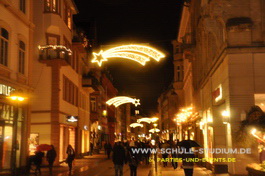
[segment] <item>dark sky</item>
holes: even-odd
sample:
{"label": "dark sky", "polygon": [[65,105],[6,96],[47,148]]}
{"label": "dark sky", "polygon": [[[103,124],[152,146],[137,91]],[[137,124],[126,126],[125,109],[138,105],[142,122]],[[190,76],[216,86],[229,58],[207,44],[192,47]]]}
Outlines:
{"label": "dark sky", "polygon": [[[99,45],[108,45],[140,43],[147,43],[165,53],[167,57],[158,63],[154,62],[147,62],[144,67],[139,64],[132,61],[126,60],[119,62],[110,61],[103,66],[109,69],[114,79],[114,85],[119,91],[121,95],[127,95],[134,96],[141,99],[141,105],[142,113],[147,115],[155,113],[157,108],[157,99],[162,92],[168,87],[173,78],[172,48],[171,41],[176,38],[180,12],[181,0],[75,0],[77,6],[79,11],[79,14],[75,16],[76,23],[82,24],[84,29],[84,22],[88,22],[92,20],[96,22],[97,34],[97,40]],[[89,31],[86,27],[85,30]]]}

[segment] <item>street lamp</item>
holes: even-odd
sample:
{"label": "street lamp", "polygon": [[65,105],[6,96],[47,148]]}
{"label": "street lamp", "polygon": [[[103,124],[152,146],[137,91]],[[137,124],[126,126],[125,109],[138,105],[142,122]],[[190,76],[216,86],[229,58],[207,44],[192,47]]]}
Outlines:
{"label": "street lamp", "polygon": [[13,125],[12,134],[13,132],[12,143],[11,160],[11,169],[12,175],[16,175],[16,159],[17,141],[17,128],[19,112],[19,103],[24,101],[28,98],[24,96],[23,92],[18,90],[19,91],[14,90],[16,91],[11,92],[9,97],[7,97],[7,98],[16,103],[16,110],[14,114],[13,121]]}

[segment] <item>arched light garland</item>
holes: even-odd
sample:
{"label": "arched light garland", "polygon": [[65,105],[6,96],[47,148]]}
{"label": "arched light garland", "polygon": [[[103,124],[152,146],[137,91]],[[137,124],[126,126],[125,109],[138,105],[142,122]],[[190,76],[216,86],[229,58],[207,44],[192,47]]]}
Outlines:
{"label": "arched light garland", "polygon": [[63,49],[67,51],[68,53],[69,51],[69,55],[72,55],[72,53],[71,49],[68,48],[62,45],[46,45],[40,46],[39,44],[38,48],[39,50],[48,49],[46,48],[51,48],[55,50],[58,49]]}
{"label": "arched light garland", "polygon": [[111,105],[115,105],[113,106],[117,107],[123,104],[127,103],[131,103],[135,105],[137,107],[139,104],[140,106],[140,99],[133,98],[125,96],[117,96],[119,97],[115,97],[110,99],[105,103],[109,105],[109,106]]}
{"label": "arched light garland", "polygon": [[158,132],[160,132],[160,130],[156,128],[152,128],[154,129],[150,129],[149,132],[153,133]]}
{"label": "arched light garland", "polygon": [[142,129],[143,125],[144,124],[137,123],[134,123],[130,124],[130,127],[134,128],[139,127],[141,127]]}
{"label": "arched light garland", "polygon": [[149,123],[153,123],[157,121],[159,119],[156,117],[150,118],[146,117],[145,118],[141,118],[137,120],[138,123],[145,122],[151,124]]}
{"label": "arched light garland", "polygon": [[94,58],[92,59],[92,63],[98,63],[99,66],[101,66],[103,61],[108,61],[109,58],[123,58],[135,61],[143,65],[152,58],[158,62],[160,59],[165,57],[165,55],[159,51],[153,48],[148,46],[131,44],[132,45],[124,45],[112,48],[108,50],[104,51],[102,50],[98,53],[93,52]]}

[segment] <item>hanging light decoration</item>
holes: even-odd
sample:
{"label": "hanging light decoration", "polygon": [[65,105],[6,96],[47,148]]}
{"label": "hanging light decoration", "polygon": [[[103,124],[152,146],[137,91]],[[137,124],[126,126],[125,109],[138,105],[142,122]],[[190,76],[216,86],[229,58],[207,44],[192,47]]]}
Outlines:
{"label": "hanging light decoration", "polygon": [[134,128],[139,127],[141,127],[142,129],[143,125],[144,124],[137,123],[134,123],[130,124],[130,127]]}
{"label": "hanging light decoration", "polygon": [[153,133],[160,132],[160,130],[156,128],[152,128],[154,129],[150,129],[149,132]]}
{"label": "hanging light decoration", "polygon": [[193,111],[193,108],[192,107],[188,107],[188,108],[181,109],[181,112],[177,114],[175,119],[173,120],[175,121],[179,124],[187,121],[189,117],[191,117],[193,113],[192,109]]}
{"label": "hanging light decoration", "polygon": [[123,104],[130,103],[134,104],[137,108],[138,105],[140,105],[140,99],[137,99],[125,96],[118,96],[113,98],[112,98],[107,101],[106,104],[110,105],[108,106],[113,105],[116,107],[117,107]]}
{"label": "hanging light decoration", "polygon": [[145,122],[150,124],[151,123],[157,122],[156,121],[160,118],[155,117],[151,118],[145,117],[146,118],[141,118],[137,120],[138,123]]}
{"label": "hanging light decoration", "polygon": [[132,60],[139,63],[144,66],[146,63],[146,62],[150,61],[150,58],[152,58],[158,62],[160,59],[165,57],[165,55],[159,51],[153,48],[148,46],[131,44],[132,45],[124,45],[112,48],[108,50],[104,51],[102,50],[98,53],[93,52],[94,57],[91,62],[93,63],[97,63],[100,67],[102,64],[102,62],[107,61],[111,58],[122,58]]}
{"label": "hanging light decoration", "polygon": [[62,45],[46,45],[40,46],[39,44],[38,48],[39,50],[48,49],[46,48],[51,48],[55,50],[58,49],[63,49],[68,52],[69,55],[72,55],[72,53],[71,49],[68,48]]}

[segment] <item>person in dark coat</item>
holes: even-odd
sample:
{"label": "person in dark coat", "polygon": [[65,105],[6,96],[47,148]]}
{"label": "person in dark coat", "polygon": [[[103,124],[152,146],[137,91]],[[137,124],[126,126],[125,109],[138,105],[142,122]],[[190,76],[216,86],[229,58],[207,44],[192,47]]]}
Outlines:
{"label": "person in dark coat", "polygon": [[90,154],[92,157],[93,153],[94,146],[92,142],[90,142]]}
{"label": "person in dark coat", "polygon": [[108,159],[110,159],[110,155],[112,148],[111,144],[108,142],[104,144],[105,151],[108,156]]}
{"label": "person in dark coat", "polygon": [[53,145],[51,145],[52,149],[47,152],[46,158],[49,164],[49,169],[51,175],[52,173],[53,164],[55,160],[55,159],[57,156],[57,154]]}
{"label": "person in dark coat", "polygon": [[41,151],[37,151],[35,152],[34,163],[36,167],[35,172],[36,176],[38,171],[41,176],[41,168],[40,170],[42,162],[42,158],[44,157],[44,153]]}
{"label": "person in dark coat", "polygon": [[75,152],[72,146],[70,145],[68,145],[67,150],[66,152],[68,156],[66,161],[68,164],[69,168],[69,172],[73,171],[72,170],[72,165],[73,161],[75,158]]}
{"label": "person in dark coat", "polygon": [[130,169],[130,176],[136,176],[137,174],[137,169],[139,162],[139,156],[138,158],[137,154],[133,153],[132,149],[136,147],[131,147],[128,152],[128,162]]}
{"label": "person in dark coat", "polygon": [[113,161],[115,169],[115,176],[123,176],[123,165],[127,163],[126,159],[126,155],[124,147],[120,144],[122,143],[120,142],[117,143],[116,142],[113,148]]}
{"label": "person in dark coat", "polygon": [[[193,176],[194,162],[193,163],[191,159],[195,158],[195,157],[194,153],[190,153],[184,152],[182,155],[182,166],[184,170],[185,176]],[[186,151],[190,151],[190,148],[192,147],[184,147],[185,152]]]}

